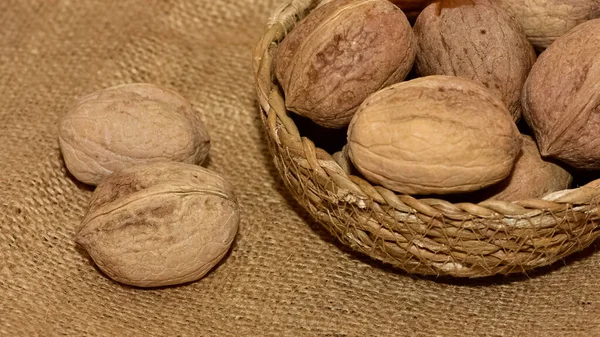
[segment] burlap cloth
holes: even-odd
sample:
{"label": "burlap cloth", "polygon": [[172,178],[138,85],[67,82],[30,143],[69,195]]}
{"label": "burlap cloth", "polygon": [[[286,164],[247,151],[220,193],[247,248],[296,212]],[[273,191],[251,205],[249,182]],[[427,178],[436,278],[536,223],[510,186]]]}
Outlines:
{"label": "burlap cloth", "polygon": [[[600,336],[600,255],[591,249],[568,261],[567,266],[554,266],[529,277],[496,278],[480,281],[455,281],[415,278],[360,257],[339,245],[300,209],[282,186],[267,149],[255,100],[251,67],[251,51],[263,30],[270,11],[280,0],[83,1],[65,0],[16,1],[4,0],[0,2],[0,336],[64,335],[75,336],[376,336]],[[144,291],[116,284],[98,272],[72,242],[92,190],[75,182],[66,172],[57,143],[57,121],[76,97],[104,87],[134,81],[152,82],[172,87],[188,98],[203,115],[214,141],[209,166],[234,182],[244,212],[240,232],[231,254],[205,279],[185,286]]]}

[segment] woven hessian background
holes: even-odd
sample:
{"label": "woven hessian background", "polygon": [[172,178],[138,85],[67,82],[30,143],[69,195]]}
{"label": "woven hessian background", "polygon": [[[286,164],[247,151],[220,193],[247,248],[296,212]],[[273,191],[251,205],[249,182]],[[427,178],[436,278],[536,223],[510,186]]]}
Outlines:
{"label": "woven hessian background", "polygon": [[[342,336],[600,336],[600,254],[588,250],[562,265],[550,267],[529,277],[496,278],[480,281],[451,281],[411,277],[360,257],[339,245],[297,206],[282,185],[270,158],[255,101],[250,52],[263,31],[268,15],[281,0],[109,1],[2,0],[0,8],[0,336],[10,336]],[[244,215],[240,231],[230,256],[203,280],[188,285],[163,289],[143,290],[122,286],[101,275],[72,241],[85,211],[91,189],[78,183],[66,173],[57,142],[57,122],[75,98],[98,89],[127,82],[151,82],[168,86],[180,92],[202,113],[213,141],[209,167],[229,178],[236,187]]]}

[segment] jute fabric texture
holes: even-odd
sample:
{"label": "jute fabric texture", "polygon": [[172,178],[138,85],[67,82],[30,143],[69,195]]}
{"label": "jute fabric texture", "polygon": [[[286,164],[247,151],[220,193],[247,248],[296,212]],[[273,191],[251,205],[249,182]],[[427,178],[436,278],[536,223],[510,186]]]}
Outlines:
{"label": "jute fabric texture", "polygon": [[[5,336],[600,336],[600,256],[592,247],[562,263],[525,276],[497,277],[474,281],[412,277],[359,255],[342,246],[307,215],[283,186],[273,162],[262,127],[252,72],[252,50],[264,31],[267,18],[281,0],[111,1],[5,0],[0,2],[0,233],[0,335]],[[233,248],[228,257],[204,279],[184,286],[145,290],[120,285],[103,276],[73,242],[92,190],[67,174],[58,146],[57,127],[60,118],[77,97],[105,87],[130,82],[150,82],[168,86],[184,95],[202,115],[213,142],[208,166],[234,183],[244,216]]]}

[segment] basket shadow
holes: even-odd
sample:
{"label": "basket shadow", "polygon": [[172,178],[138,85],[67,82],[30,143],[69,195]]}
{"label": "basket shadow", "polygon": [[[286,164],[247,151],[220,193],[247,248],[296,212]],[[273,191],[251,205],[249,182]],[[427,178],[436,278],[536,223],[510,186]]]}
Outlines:
{"label": "basket shadow", "polygon": [[[478,278],[460,278],[449,276],[425,276],[417,274],[412,274],[400,268],[373,258],[365,254],[355,250],[340,241],[321,224],[301,205],[287,188],[274,163],[271,151],[268,146],[267,135],[260,119],[256,117],[255,122],[262,131],[261,136],[264,146],[260,152],[276,182],[274,188],[292,208],[297,215],[309,226],[312,231],[318,235],[320,240],[332,246],[353,260],[357,261],[386,272],[403,275],[416,279],[457,286],[476,287],[520,282],[550,274],[576,261],[582,261],[588,258],[596,252],[597,248],[595,243],[585,249],[570,255],[563,259],[549,265],[530,270],[525,273],[517,273],[505,275],[496,275]],[[259,105],[255,102],[256,114],[262,114]],[[336,144],[336,148],[340,145]]]}

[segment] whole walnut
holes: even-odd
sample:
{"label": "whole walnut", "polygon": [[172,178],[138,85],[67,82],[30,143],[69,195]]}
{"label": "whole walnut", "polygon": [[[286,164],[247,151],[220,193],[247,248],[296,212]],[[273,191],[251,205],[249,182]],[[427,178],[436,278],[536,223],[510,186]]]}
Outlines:
{"label": "whole walnut", "polygon": [[114,280],[125,284],[142,287],[152,287],[180,284],[200,279],[223,258],[229,249],[237,232],[240,218],[238,205],[231,184],[213,172],[195,165],[177,162],[158,162],[133,166],[114,172],[99,184],[93,193],[88,211],[75,240],[86,250],[100,269]]}
{"label": "whole walnut", "polygon": [[497,200],[514,201],[537,198],[541,198],[549,193],[569,188],[573,180],[571,174],[566,170],[557,164],[544,160],[541,156],[534,140],[530,136],[523,135],[522,150],[518,157],[513,170],[509,176],[498,184],[491,186],[487,192],[488,198]]}
{"label": "whole walnut", "polygon": [[370,94],[385,86],[403,80],[412,68],[415,55],[415,42],[410,24],[402,11],[387,0],[333,0],[313,10],[285,37],[276,52],[274,60],[275,74],[285,94],[285,102],[287,109],[309,118],[321,126],[332,128],[341,128],[347,125],[361,102]]}
{"label": "whole walnut", "polygon": [[114,171],[137,164],[168,160],[199,164],[207,157],[210,147],[210,138],[199,115],[185,99],[176,92],[156,85],[143,83],[120,85],[101,90],[81,98],[75,103],[73,108],[62,118],[59,128],[59,144],[68,170],[80,181],[95,186]]}
{"label": "whole walnut", "polygon": [[528,41],[522,29],[513,17],[505,10],[497,6],[491,0],[443,0],[430,5],[421,12],[414,26],[414,31],[419,46],[415,63],[417,73],[422,76],[435,75],[447,75],[458,76],[476,80],[495,92],[507,106],[515,121],[519,120],[521,113],[520,98],[523,85],[536,58],[535,50]]}
{"label": "whole walnut", "polygon": [[395,191],[408,194],[446,194],[478,190],[503,180],[510,174],[521,146],[521,137],[512,117],[501,100],[479,83],[464,78],[439,75],[419,78],[390,86],[372,95],[360,106],[349,127],[348,134],[349,155],[354,165],[368,180]]}
{"label": "whole walnut", "polygon": [[512,13],[523,28],[529,40],[538,50],[542,50],[546,48],[557,38],[563,35],[579,24],[592,19],[600,17],[600,0],[499,0],[498,4]]}
{"label": "whole walnut", "polygon": [[555,158],[576,168],[587,169],[600,169],[600,97],[600,19],[595,19],[578,25],[566,34],[559,38],[542,53],[533,67],[525,85],[522,98],[524,118],[534,133],[542,156]]}

